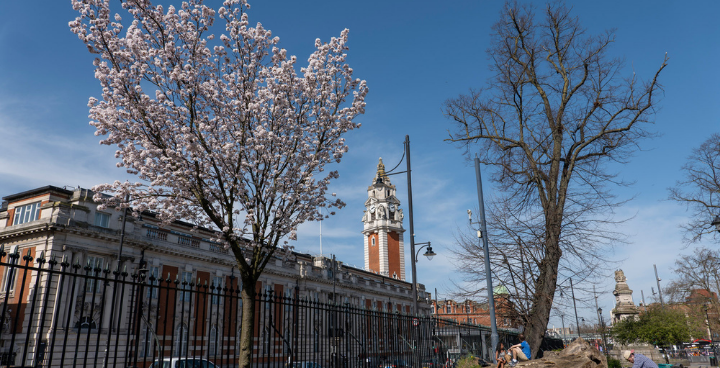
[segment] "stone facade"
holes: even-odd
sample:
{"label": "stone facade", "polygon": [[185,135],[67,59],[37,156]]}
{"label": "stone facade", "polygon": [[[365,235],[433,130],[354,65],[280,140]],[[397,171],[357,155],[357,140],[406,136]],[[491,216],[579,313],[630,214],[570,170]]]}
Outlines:
{"label": "stone facade", "polygon": [[[139,218],[127,216],[122,254],[118,262],[123,212],[112,209],[99,210],[90,190],[80,188],[70,189],[47,186],[6,196],[0,209],[0,246],[7,253],[30,254],[35,260],[42,251],[46,259],[65,259],[72,264],[76,263],[114,270],[119,264],[131,273],[138,269],[141,259],[151,275],[224,284],[237,282],[234,256],[213,240],[214,234],[211,229],[195,228],[190,224],[180,221],[164,225],[151,213],[143,213]],[[411,284],[397,278],[348,266],[339,261],[334,263],[327,257],[293,253],[286,257],[277,257],[269,262],[262,275],[256,290],[287,296],[296,289],[301,297],[324,303],[335,298],[343,304],[411,314],[413,306]],[[13,314],[10,319],[25,318],[36,312],[30,310],[32,292],[29,287],[36,284],[36,271],[29,272],[26,280],[9,277],[5,265],[0,272],[0,300],[7,301]],[[52,309],[45,310],[44,316],[59,316],[62,320],[47,320],[48,325],[60,325],[59,330],[72,341],[79,331],[75,328],[65,332],[63,326],[75,326],[81,323],[72,308],[81,308],[77,302],[85,293],[82,283],[73,294],[66,296],[62,305],[54,306],[56,288],[48,287],[51,291],[43,304],[64,309],[68,313],[53,313]],[[419,285],[419,314],[430,315],[429,295],[423,285]],[[119,300],[115,307],[109,303],[95,310],[104,311],[105,317],[110,307],[129,311],[129,300]],[[22,349],[22,345],[18,341],[12,346],[0,336],[0,353]],[[160,329],[161,334],[171,336],[181,328],[196,328],[167,325]],[[222,316],[207,316],[206,330],[210,332],[213,318],[222,320]],[[159,305],[159,309],[180,312],[181,307]],[[87,319],[97,317],[85,315],[82,322],[95,323]],[[48,340],[51,336],[44,336],[30,341]],[[156,300],[155,303],[164,304],[165,300]],[[2,261],[7,262],[7,255]]]}

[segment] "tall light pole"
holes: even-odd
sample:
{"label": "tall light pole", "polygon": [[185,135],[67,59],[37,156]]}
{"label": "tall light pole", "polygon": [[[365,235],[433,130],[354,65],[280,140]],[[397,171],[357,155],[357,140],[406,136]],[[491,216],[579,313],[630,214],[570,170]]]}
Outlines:
{"label": "tall light pole", "polygon": [[644,292],[645,291],[641,290],[641,294],[643,306],[645,311],[647,312],[647,307],[644,297]]}
{"label": "tall light pole", "polygon": [[[476,174],[478,199],[480,214],[480,231],[478,231],[478,236],[484,250],[484,259],[488,298],[489,314],[491,325],[491,342],[492,352],[495,352],[499,339],[497,329],[495,311],[495,307],[489,257],[489,247],[487,237],[487,232],[482,183],[479,158],[476,156],[474,161]],[[469,209],[468,211],[469,219],[472,225],[472,215]],[[491,353],[493,363],[496,363],[494,356]]]}
{"label": "tall light pole", "polygon": [[580,337],[580,326],[577,311],[573,285],[572,278],[569,278],[571,290],[571,294],[573,299],[574,311],[575,312],[576,322],[578,337]]}
{"label": "tall light pole", "polygon": [[661,305],[662,306],[664,306],[660,284],[661,279],[658,277],[657,268],[655,264],[653,265],[654,267],[655,275],[658,288],[658,293]]}
{"label": "tall light pole", "polygon": [[604,352],[606,356],[608,355],[607,344],[605,335],[604,320],[602,314],[602,309],[598,306],[597,311],[599,318],[599,322],[601,334],[601,337],[603,341],[603,346]]}
{"label": "tall light pole", "polygon": [[412,195],[411,173],[410,146],[409,135],[406,135],[404,145],[405,147],[406,163],[407,168],[406,173],[407,177],[409,222],[411,255],[412,288],[414,312],[415,315],[419,315],[418,304],[417,279],[416,272],[416,266],[414,236],[413,212]]}
{"label": "tall light pole", "polygon": [[[407,169],[406,169],[408,188],[408,210],[410,237],[410,245],[412,277],[412,287],[414,311],[415,315],[419,315],[418,301],[417,280],[416,270],[417,256],[415,249],[413,214],[412,194],[411,175],[410,146],[409,135],[406,135],[404,143]],[[429,247],[424,255],[430,260],[436,255],[432,250],[429,242],[425,243],[420,243],[417,245],[426,244],[418,250],[418,252],[426,246]]]}

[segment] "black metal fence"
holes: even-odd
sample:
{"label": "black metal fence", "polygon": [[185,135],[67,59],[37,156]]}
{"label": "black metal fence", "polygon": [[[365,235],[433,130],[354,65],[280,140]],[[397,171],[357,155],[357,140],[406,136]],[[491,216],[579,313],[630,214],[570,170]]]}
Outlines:
{"label": "black metal fence", "polygon": [[[37,256],[28,251],[26,255],[0,253],[0,313],[0,365],[10,367],[209,367],[205,365],[181,364],[188,361],[207,360],[220,367],[237,366],[242,310],[241,289],[236,278],[191,278],[181,271],[163,278],[154,268],[141,265],[131,273],[123,270],[112,270],[89,257],[84,265]],[[427,317],[415,317],[392,311],[340,303],[322,303],[300,297],[296,288],[278,294],[272,290],[265,290],[255,296],[255,326],[253,334],[252,365],[258,367],[329,368],[333,367],[394,368],[432,368],[445,365],[462,355],[471,354],[490,359],[490,328]],[[500,331],[500,338],[507,346],[517,340],[515,333]],[[180,359],[181,365],[169,364],[173,359]]]}

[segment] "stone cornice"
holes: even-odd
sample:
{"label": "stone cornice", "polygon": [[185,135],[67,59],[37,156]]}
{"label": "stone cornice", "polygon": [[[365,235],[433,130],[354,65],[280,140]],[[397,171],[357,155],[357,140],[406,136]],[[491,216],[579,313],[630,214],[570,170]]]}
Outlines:
{"label": "stone cornice", "polygon": [[56,230],[60,227],[57,224],[53,223],[46,219],[43,222],[42,218],[41,220],[35,221],[31,223],[24,224],[7,227],[0,232],[0,240],[4,240],[16,237],[29,235],[41,233],[52,230]]}

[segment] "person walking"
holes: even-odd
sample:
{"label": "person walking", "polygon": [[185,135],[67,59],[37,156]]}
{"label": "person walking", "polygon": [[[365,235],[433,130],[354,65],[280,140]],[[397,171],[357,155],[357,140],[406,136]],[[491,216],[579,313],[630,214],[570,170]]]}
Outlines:
{"label": "person walking", "polygon": [[632,368],[658,368],[658,365],[651,360],[651,359],[646,356],[642,354],[635,354],[633,350],[624,350],[622,354],[625,359],[633,364]]}

